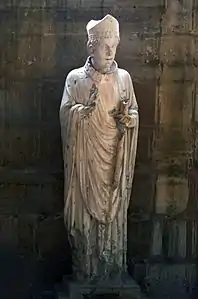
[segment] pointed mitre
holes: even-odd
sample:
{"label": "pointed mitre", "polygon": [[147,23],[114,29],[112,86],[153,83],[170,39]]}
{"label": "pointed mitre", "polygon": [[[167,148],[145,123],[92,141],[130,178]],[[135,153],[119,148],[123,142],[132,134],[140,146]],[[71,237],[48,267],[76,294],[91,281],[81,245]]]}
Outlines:
{"label": "pointed mitre", "polygon": [[86,27],[88,36],[89,39],[93,39],[114,37],[114,36],[119,38],[119,24],[117,20],[112,16],[109,14],[107,14],[103,19],[99,20],[90,20]]}

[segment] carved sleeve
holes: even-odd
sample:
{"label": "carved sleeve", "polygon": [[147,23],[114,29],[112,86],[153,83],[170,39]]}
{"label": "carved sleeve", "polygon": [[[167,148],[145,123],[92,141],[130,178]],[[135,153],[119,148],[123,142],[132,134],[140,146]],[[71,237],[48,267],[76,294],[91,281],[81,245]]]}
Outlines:
{"label": "carved sleeve", "polygon": [[73,77],[71,73],[69,73],[66,79],[64,89],[61,104],[60,110],[61,109],[64,107],[70,108],[71,107],[76,104],[75,98],[74,81]]}
{"label": "carved sleeve", "polygon": [[131,77],[132,76],[128,75],[129,92],[129,96],[131,103],[131,104],[129,108],[129,114],[139,113],[138,112],[138,106],[135,93]]}

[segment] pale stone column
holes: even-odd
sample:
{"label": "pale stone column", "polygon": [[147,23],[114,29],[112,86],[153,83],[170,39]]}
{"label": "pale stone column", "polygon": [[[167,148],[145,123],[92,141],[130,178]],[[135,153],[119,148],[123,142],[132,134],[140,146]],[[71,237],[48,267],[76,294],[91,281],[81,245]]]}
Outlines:
{"label": "pale stone column", "polygon": [[[194,39],[192,35],[193,26],[193,1],[189,0],[182,4],[177,0],[166,0],[166,11],[163,17],[161,26],[162,30],[160,49],[160,59],[159,82],[156,95],[156,109],[155,120],[157,129],[156,132],[154,160],[156,161],[157,174],[156,189],[156,200],[155,209],[156,213],[168,216],[178,215],[186,210],[189,195],[188,180],[188,171],[191,165],[193,148],[192,127],[193,103],[192,98],[195,87],[195,68],[193,64],[193,60],[195,48]],[[182,232],[186,232],[185,224],[181,221],[177,223],[178,229],[177,237],[172,230],[170,233],[170,238],[174,237],[175,246],[174,244],[175,251],[167,250],[173,255],[175,254],[184,258],[186,254],[183,249],[186,249],[186,233],[181,236]],[[153,235],[153,244],[156,243],[155,236],[155,232]],[[156,249],[152,247],[152,253],[155,254]]]}

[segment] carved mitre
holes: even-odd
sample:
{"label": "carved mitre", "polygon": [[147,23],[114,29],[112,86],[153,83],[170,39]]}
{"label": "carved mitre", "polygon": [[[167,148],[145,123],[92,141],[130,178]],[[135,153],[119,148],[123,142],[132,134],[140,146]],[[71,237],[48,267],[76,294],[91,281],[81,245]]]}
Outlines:
{"label": "carved mitre", "polygon": [[86,28],[89,40],[95,40],[99,39],[104,38],[116,37],[119,38],[119,24],[117,20],[112,16],[108,14],[102,19],[100,20],[92,20],[87,24]]}

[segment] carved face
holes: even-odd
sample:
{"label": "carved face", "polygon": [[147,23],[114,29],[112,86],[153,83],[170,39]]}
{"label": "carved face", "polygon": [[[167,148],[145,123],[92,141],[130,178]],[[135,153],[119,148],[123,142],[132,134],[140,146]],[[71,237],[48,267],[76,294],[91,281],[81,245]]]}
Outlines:
{"label": "carved face", "polygon": [[119,38],[113,37],[109,38],[104,38],[98,41],[99,42],[95,45],[91,55],[93,58],[94,64],[98,70],[104,73],[108,71],[110,68],[114,60],[116,54],[116,50],[119,42],[118,39]]}

